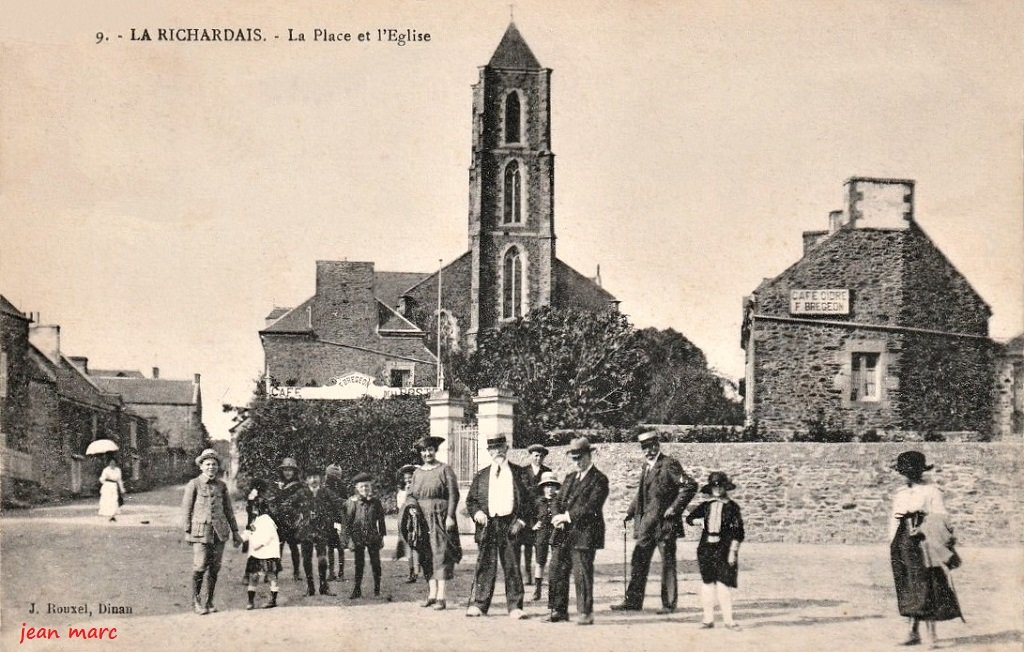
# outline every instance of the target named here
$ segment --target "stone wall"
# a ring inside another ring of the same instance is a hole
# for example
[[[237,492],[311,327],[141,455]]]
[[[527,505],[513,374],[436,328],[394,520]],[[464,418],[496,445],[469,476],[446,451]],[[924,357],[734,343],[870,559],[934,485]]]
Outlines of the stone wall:
[[[890,469],[897,455],[911,447],[896,443],[853,444],[761,443],[757,444],[664,444],[662,450],[680,460],[686,472],[703,484],[711,470],[726,471],[738,487],[731,495],[742,508],[749,542],[830,543],[881,543],[886,541],[891,495],[901,484],[901,477]],[[1024,541],[1024,512],[1021,482],[1024,471],[1024,445],[1007,443],[918,443],[912,448],[923,451],[935,469],[926,475],[942,489],[960,541],[967,545],[1021,545]],[[604,511],[610,538],[622,539],[622,516],[636,490],[643,462],[638,444],[597,444],[594,464],[609,476],[611,492]],[[546,461],[562,478],[571,468],[564,447],[553,447]],[[526,451],[513,450],[513,461],[525,463]],[[687,540],[694,540],[700,532],[688,527]],[[690,507],[700,502],[700,493]]]
[[[389,361],[409,362],[393,355],[423,361],[414,363],[414,383],[417,387],[434,385],[436,378],[436,369],[430,353],[425,347],[422,339],[417,337],[382,337],[372,346],[375,350],[387,352],[388,356],[370,351],[324,343],[305,337],[269,335],[263,337],[266,363],[276,381],[283,385],[290,383],[300,387],[314,385],[322,386],[331,384],[333,378],[350,371],[358,371],[375,377],[378,384],[388,385],[389,380],[384,372]]]

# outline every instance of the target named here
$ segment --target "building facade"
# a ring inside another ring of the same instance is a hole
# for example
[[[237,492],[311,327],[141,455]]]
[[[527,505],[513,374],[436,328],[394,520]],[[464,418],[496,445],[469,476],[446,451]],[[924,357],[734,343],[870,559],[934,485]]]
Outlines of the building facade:
[[[488,64],[480,68],[479,80],[473,87],[471,164],[469,174],[468,250],[434,273],[378,272],[371,262],[317,261],[315,295],[294,308],[273,308],[261,333],[267,375],[280,385],[327,386],[353,372],[362,372],[389,386],[431,386],[437,382],[437,359],[426,344],[435,338],[440,320],[444,339],[452,346],[473,347],[478,333],[526,315],[532,308],[549,305],[590,310],[616,309],[618,301],[601,286],[599,277],[587,278],[556,257],[554,217],[554,155],[551,150],[551,70],[541,66],[514,24],[510,24]]]
[[[764,281],[744,302],[742,342],[746,357],[745,402],[747,420],[783,434],[821,427],[861,434],[870,431],[913,431],[917,433],[956,431],[991,432],[994,347],[987,333],[991,309],[921,229],[914,216],[914,181],[857,177],[845,182],[845,208],[829,215],[829,229],[804,233],[804,256],[780,275]]]

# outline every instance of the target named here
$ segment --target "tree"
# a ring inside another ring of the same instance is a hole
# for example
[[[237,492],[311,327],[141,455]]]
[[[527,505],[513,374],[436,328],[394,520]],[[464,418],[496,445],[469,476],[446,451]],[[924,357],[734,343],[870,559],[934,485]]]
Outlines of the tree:
[[[741,403],[726,397],[724,381],[710,370],[703,352],[683,335],[672,329],[661,330],[649,328],[638,331],[638,339],[649,360],[647,372],[650,384],[641,412],[643,421],[649,423],[718,425],[723,424],[743,424],[743,412]]]
[[[623,427],[636,423],[646,389],[645,371],[647,359],[635,331],[624,315],[613,311],[597,312],[542,307],[532,310],[527,316],[505,324],[498,330],[480,332],[476,349],[470,357],[466,374],[471,391],[490,386],[506,387],[518,396],[520,425],[525,427],[523,442],[535,441],[549,430],[559,428]]]

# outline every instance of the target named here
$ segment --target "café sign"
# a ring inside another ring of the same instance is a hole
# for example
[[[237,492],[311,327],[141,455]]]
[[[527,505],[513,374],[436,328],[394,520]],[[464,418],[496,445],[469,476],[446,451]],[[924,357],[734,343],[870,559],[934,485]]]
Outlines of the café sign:
[[[795,289],[790,291],[790,314],[795,315],[849,315],[849,289]]]
[[[315,400],[354,400],[367,397],[379,399],[402,395],[429,395],[436,389],[432,387],[387,387],[375,384],[372,376],[356,372],[351,372],[332,379],[332,384],[316,387],[290,387],[286,386],[268,387],[268,392],[271,398],[282,399]]]

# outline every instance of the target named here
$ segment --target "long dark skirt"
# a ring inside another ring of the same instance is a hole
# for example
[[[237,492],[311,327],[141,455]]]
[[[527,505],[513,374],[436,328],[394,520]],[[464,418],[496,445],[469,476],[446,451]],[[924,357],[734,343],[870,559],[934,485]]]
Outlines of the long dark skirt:
[[[957,597],[949,582],[944,567],[926,567],[920,538],[908,536],[908,525],[905,520],[900,526],[890,546],[890,554],[900,615],[928,621],[944,621],[962,617]]]

